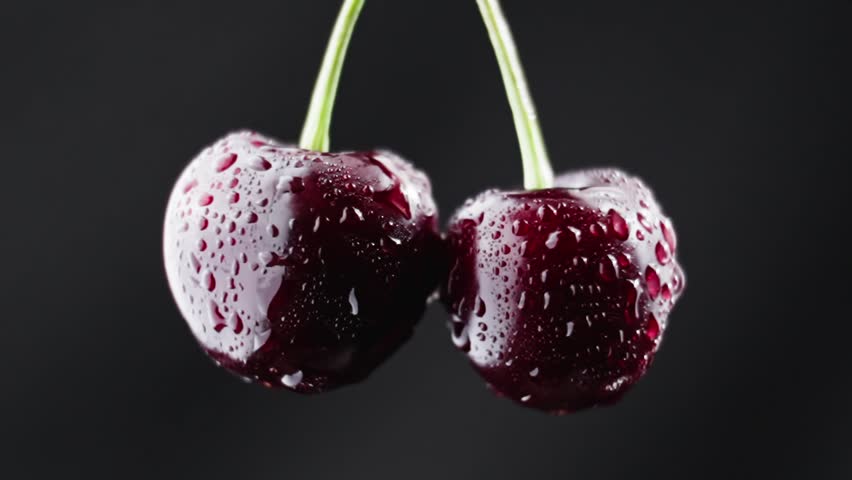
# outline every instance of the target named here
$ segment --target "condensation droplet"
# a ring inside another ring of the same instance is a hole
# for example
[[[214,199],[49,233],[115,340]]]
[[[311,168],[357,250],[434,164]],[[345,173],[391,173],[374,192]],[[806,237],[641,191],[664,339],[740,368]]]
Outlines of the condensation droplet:
[[[186,194],[188,193],[198,185],[198,181],[197,180],[193,179],[185,185],[183,189],[183,193]]]
[[[618,270],[617,261],[614,256],[610,254],[603,258],[601,260],[599,264],[599,276],[604,280],[609,282],[615,280],[618,276]]]
[[[207,290],[211,292],[215,290],[216,286],[216,281],[215,277],[213,273],[209,271],[204,271],[202,274],[202,283]]]
[[[478,317],[482,317],[485,315],[486,311],[486,307],[485,303],[481,297],[477,296],[475,306],[475,313]]]
[[[674,253],[676,252],[677,244],[677,240],[673,230],[666,225],[665,221],[661,221],[660,225],[663,236],[667,243],[671,252]]]
[[[252,156],[248,161],[248,166],[254,170],[259,171],[267,171],[272,167],[271,163],[264,158],[260,156]]]
[[[646,328],[646,335],[649,340],[655,341],[659,337],[660,331],[660,327],[658,322],[653,314],[649,314],[647,327]]]
[[[193,270],[198,274],[201,270],[202,266],[195,254],[191,253],[190,255],[190,259]]]
[[[649,296],[654,299],[658,296],[660,289],[660,279],[656,271],[652,266],[648,266],[645,273],[646,286]]]
[[[559,231],[555,231],[551,233],[550,234],[545,243],[546,247],[549,249],[554,249],[557,245],[559,240],[559,236],[560,232]]]
[[[627,289],[626,294],[625,311],[624,309],[625,316],[629,323],[639,319],[639,313],[640,305],[639,298],[641,291],[638,280],[630,280],[626,282]]]
[[[228,327],[236,334],[242,333],[244,326],[243,322],[240,316],[235,312],[229,316],[227,323]]]
[[[223,172],[232,166],[236,162],[237,158],[236,154],[231,153],[222,156],[216,161],[215,168],[216,172],[219,173]]]
[[[619,213],[614,210],[610,210],[608,215],[610,220],[611,226],[611,230],[616,238],[622,240],[626,240],[629,236],[629,227],[626,221]]]
[[[219,308],[218,304],[211,300],[208,304],[207,315],[208,313],[208,320],[211,326],[215,328],[220,325],[224,326],[225,317],[222,314]],[[221,329],[217,330],[221,332]]]
[[[529,227],[528,223],[524,220],[515,220],[512,224],[512,233],[517,236],[524,236],[528,231]]]
[[[581,230],[571,226],[569,226],[565,229],[573,235],[575,243],[579,243],[581,238]]]
[[[684,285],[682,270],[678,267],[676,267],[671,279],[672,286],[675,292],[678,293],[683,290],[683,283]]]
[[[205,193],[200,196],[198,204],[199,203],[200,206],[208,206],[213,203],[214,198],[212,194],[206,193]]]
[[[671,259],[671,257],[667,247],[660,242],[656,244],[655,250],[657,259],[661,265],[667,264]]]
[[[303,376],[303,372],[300,370],[292,374],[287,374],[283,376],[281,380],[284,385],[289,388],[294,388],[298,386],[302,382]]]
[[[652,232],[653,228],[651,224],[648,221],[641,213],[637,213],[637,218],[639,222],[645,230],[649,232],[649,233]]]
[[[359,306],[357,298],[355,292],[355,288],[352,288],[349,293],[348,299],[351,309],[351,315],[358,315],[359,310]]]

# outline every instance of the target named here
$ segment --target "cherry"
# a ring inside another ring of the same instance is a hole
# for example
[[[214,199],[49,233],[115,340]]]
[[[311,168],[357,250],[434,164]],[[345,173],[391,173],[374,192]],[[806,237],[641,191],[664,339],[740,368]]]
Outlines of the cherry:
[[[167,273],[179,308],[202,347],[223,366],[240,375],[273,386],[283,386],[306,392],[319,391],[360,380],[410,336],[437,281],[439,242],[436,213],[428,178],[397,156],[387,152],[321,153],[286,146],[252,132],[230,134],[202,152],[184,171],[169,201],[164,239]]]
[[[346,0],[315,90],[300,149],[249,131],[228,135],[200,153],[186,168],[172,191],[165,217],[164,253],[167,276],[177,304],[197,341],[218,364],[247,380],[306,393],[319,392],[360,381],[410,337],[429,296],[437,286],[443,250],[438,230],[436,210],[428,177],[396,155],[383,151],[327,153],[330,112],[345,47],[363,0]]]
[[[495,392],[526,406],[560,414],[616,402],[647,370],[661,342],[670,311],[684,288],[684,275],[675,258],[677,244],[673,225],[663,214],[649,189],[639,180],[613,169],[592,170],[566,174],[554,179],[534,109],[510,31],[497,0],[477,0],[494,47],[518,130],[524,166],[526,191],[486,191],[467,203],[451,218],[447,240],[452,265],[441,296],[451,315],[452,339]]]
[[[684,276],[674,257],[676,246],[672,223],[664,217],[649,190],[640,181],[615,170],[592,170],[557,177],[554,188],[534,191],[487,191],[460,209],[450,222],[448,238],[453,265],[442,295],[452,315],[451,329],[456,345],[466,352],[474,367],[501,394],[529,406],[555,412],[567,412],[616,401],[645,373],[662,339],[669,312],[684,287]]]

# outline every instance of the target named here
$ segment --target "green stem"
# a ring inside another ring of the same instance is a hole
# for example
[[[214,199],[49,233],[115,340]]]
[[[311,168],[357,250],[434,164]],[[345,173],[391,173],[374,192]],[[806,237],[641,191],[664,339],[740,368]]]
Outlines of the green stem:
[[[357,20],[364,4],[364,0],[345,0],[342,6],[332,33],[312,95],[311,101],[299,144],[300,148],[323,152],[328,151],[330,147],[330,140],[329,133],[332,114],[345,56]]]
[[[522,155],[524,175],[524,187],[529,190],[549,188],[553,186],[554,177],[547,153],[534,105],[510,29],[498,0],[476,0],[489,34],[500,68],[509,102],[512,110]]]

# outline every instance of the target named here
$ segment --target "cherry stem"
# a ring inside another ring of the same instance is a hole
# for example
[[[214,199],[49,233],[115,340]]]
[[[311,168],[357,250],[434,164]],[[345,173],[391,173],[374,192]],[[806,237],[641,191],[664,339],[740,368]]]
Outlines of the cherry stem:
[[[511,31],[498,0],[476,0],[480,10],[499,64],[509,102],[512,110],[522,156],[524,175],[524,187],[529,190],[552,188],[554,181],[554,176],[538,121],[534,103],[527,84],[523,69]]]
[[[327,153],[330,147],[330,141],[329,130],[340,78],[345,57],[356,23],[364,4],[364,0],[345,0],[342,6],[330,38],[316,82],[299,144],[300,148]]]

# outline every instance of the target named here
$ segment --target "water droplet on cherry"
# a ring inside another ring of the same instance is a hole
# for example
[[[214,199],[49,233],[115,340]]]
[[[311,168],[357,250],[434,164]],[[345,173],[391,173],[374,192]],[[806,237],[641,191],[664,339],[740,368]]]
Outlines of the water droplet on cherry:
[[[212,195],[208,193],[205,193],[200,196],[198,204],[203,207],[208,206],[212,204],[214,199],[213,195]]]
[[[294,373],[284,375],[281,380],[283,385],[289,388],[295,388],[301,384],[303,377],[303,373],[301,370]]]
[[[545,244],[548,249],[552,249],[556,248],[557,245],[559,240],[559,236],[560,232],[558,231],[553,231],[548,237],[545,243]]]
[[[654,268],[649,265],[646,269],[645,275],[646,285],[647,290],[651,298],[654,299],[658,296],[660,289],[660,280],[658,274]]]
[[[671,258],[667,247],[659,242],[655,246],[656,257],[660,264],[663,265],[668,264]]]
[[[254,170],[259,171],[267,171],[272,167],[271,163],[261,156],[252,156],[248,162],[248,166]]]
[[[359,309],[359,304],[355,292],[354,287],[349,293],[348,299],[350,306],[352,315],[358,315]]]
[[[215,169],[217,173],[223,172],[232,166],[236,162],[237,158],[236,154],[231,153],[221,156],[216,162]]]

